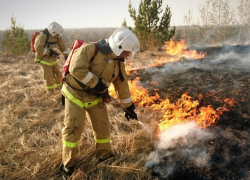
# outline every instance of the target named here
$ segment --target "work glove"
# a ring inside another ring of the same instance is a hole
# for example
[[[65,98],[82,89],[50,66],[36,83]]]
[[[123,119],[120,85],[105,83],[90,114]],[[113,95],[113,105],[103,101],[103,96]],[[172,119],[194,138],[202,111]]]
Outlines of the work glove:
[[[130,118],[133,119],[138,120],[137,115],[134,110],[135,110],[135,107],[134,102],[132,105],[125,109],[126,111],[125,112],[125,116],[129,122]]]
[[[93,89],[94,91],[101,94],[105,92],[106,91],[108,87],[102,82],[102,78],[99,78],[99,80],[97,84]]]
[[[50,57],[54,56],[58,56],[58,53],[55,51],[51,49],[49,49],[50,53],[49,51],[49,55]]]

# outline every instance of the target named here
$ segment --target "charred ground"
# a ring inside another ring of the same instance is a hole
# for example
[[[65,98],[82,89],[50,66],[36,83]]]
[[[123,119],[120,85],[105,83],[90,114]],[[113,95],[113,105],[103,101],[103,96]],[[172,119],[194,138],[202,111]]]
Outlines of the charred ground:
[[[176,157],[176,161],[178,165],[174,173],[166,177],[157,171],[158,167],[167,167],[169,162],[167,158],[159,164],[152,168],[152,173],[162,179],[210,179],[249,179],[250,175],[250,149],[250,140],[249,135],[250,131],[250,112],[249,108],[250,100],[249,92],[250,78],[250,57],[249,59],[250,46],[236,46],[214,47],[203,48],[191,47],[199,52],[201,51],[206,53],[206,57],[201,60],[190,60],[182,57],[178,62],[164,64],[162,67],[155,67],[133,71],[130,77],[132,79],[139,75],[141,85],[149,88],[149,93],[153,94],[156,88],[162,99],[167,98],[174,102],[179,99],[182,94],[186,92],[195,100],[199,99],[199,95],[203,95],[200,101],[200,106],[208,105],[212,105],[214,109],[223,106],[223,99],[230,98],[235,101],[235,105],[231,107],[229,112],[224,112],[215,124],[206,128],[215,134],[215,137],[206,141],[201,145],[196,145],[201,147],[205,146],[211,158],[209,166],[200,168],[195,166],[190,161],[186,161],[185,157]],[[151,81],[154,81],[156,85],[152,86]]]

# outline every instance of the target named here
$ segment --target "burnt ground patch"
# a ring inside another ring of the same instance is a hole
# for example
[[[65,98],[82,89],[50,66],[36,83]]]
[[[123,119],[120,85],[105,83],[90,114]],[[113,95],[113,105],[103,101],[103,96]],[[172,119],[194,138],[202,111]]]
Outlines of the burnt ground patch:
[[[136,76],[140,78],[140,85],[148,88],[149,92],[153,95],[156,88],[162,99],[167,98],[174,102],[178,100],[185,91],[195,100],[199,99],[200,106],[207,105],[212,105],[214,109],[223,106],[225,99],[230,98],[235,102],[228,112],[223,113],[217,123],[207,128],[212,131],[216,136],[203,144],[206,148],[211,159],[209,167],[196,167],[189,161],[179,158],[177,159],[179,167],[170,175],[166,177],[158,172],[156,168],[167,166],[170,162],[166,159],[156,166],[160,167],[152,167],[152,174],[162,179],[221,179],[248,179],[250,176],[250,140],[249,136],[250,130],[250,95],[250,70],[250,58],[249,54],[250,50],[250,46],[239,46],[210,47],[206,48],[196,48],[198,52],[202,51],[206,53],[206,57],[201,60],[180,60],[177,62],[164,64],[160,67],[153,67],[132,72],[129,78],[133,80]],[[150,83],[153,81],[156,82],[154,86]],[[195,49],[194,46],[189,49]],[[202,95],[201,99],[198,98]]]

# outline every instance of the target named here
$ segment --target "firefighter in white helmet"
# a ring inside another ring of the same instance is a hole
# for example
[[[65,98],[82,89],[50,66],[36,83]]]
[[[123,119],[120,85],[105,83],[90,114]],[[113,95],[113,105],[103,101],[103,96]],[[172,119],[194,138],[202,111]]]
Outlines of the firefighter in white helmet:
[[[43,30],[40,34],[36,36],[34,47],[36,52],[35,55],[35,62],[39,63],[43,72],[43,73],[46,89],[49,92],[54,91],[54,89],[61,89],[62,84],[61,79],[62,77],[61,72],[57,63],[57,57],[58,59],[60,52],[64,57],[66,60],[68,56],[68,52],[61,36],[64,30],[62,26],[56,22],[52,22],[48,27]]]
[[[140,50],[140,44],[138,39],[132,31],[125,27],[121,27],[114,31],[110,38],[98,41],[96,47],[94,43],[90,42],[86,42],[79,47],[73,54],[69,68],[69,73],[66,77],[62,89],[62,93],[65,98],[65,110],[64,127],[62,130],[62,136],[63,148],[62,157],[63,171],[64,175],[71,175],[77,162],[75,158],[76,148],[80,140],[81,134],[84,128],[86,113],[87,112],[92,123],[94,138],[96,145],[96,157],[101,161],[105,160],[114,156],[114,155],[111,149],[110,138],[110,125],[106,106],[103,99],[108,89],[109,84],[113,83],[122,106],[126,109],[125,116],[129,121],[130,118],[137,120],[137,115],[135,112],[135,107],[131,97],[125,68],[124,60],[132,53],[134,54]],[[96,48],[99,52],[95,55]]]

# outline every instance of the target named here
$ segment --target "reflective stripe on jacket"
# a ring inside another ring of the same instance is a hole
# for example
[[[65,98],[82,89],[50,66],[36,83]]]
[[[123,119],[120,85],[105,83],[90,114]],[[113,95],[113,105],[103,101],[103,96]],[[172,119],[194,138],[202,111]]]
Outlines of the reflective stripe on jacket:
[[[37,62],[45,65],[52,66],[57,64],[57,61],[53,62],[47,62],[39,59],[35,59],[35,62]]]

